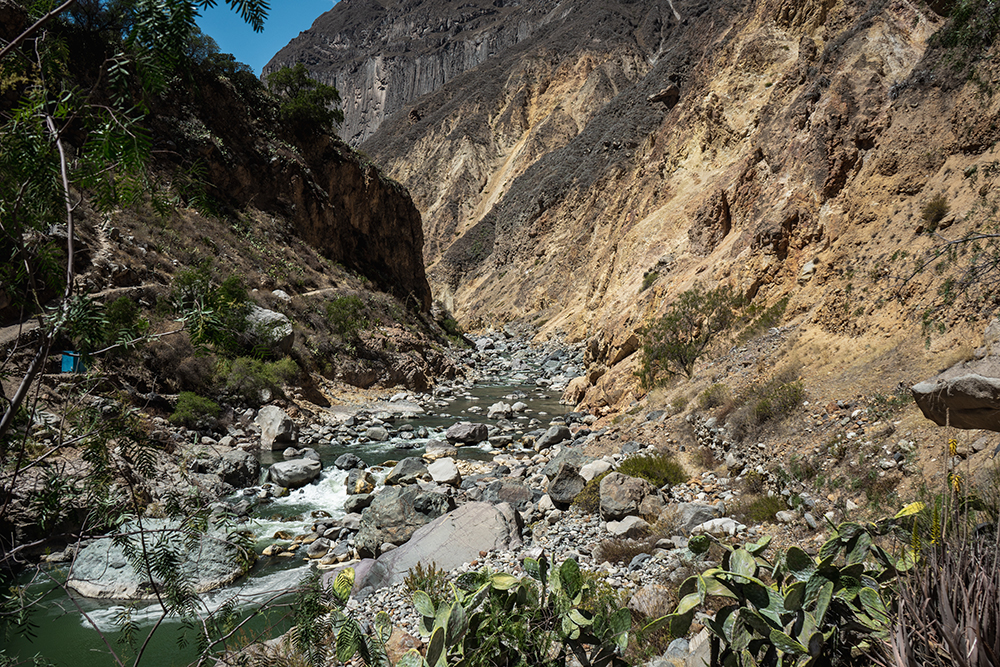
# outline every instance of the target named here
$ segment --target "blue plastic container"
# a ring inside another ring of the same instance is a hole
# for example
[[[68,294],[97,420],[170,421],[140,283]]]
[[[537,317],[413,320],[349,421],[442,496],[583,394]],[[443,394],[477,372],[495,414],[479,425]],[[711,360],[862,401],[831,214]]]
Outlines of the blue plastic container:
[[[87,371],[81,354],[70,351],[64,351],[62,354],[62,360],[61,371],[64,373],[83,373]]]

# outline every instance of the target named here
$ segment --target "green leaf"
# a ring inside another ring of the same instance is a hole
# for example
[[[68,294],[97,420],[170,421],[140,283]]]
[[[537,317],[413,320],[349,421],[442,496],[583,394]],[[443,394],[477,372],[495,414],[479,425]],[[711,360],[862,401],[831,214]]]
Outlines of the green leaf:
[[[764,636],[768,636],[771,630],[776,628],[774,623],[769,621],[754,609],[749,607],[740,608],[740,616],[750,628],[751,628],[757,633]]]
[[[418,613],[426,617],[435,617],[435,611],[433,603],[430,597],[425,591],[417,590],[413,595],[413,604]]]
[[[492,587],[501,591],[505,591],[517,585],[520,581],[520,579],[512,575],[505,573],[496,573],[491,578]]]
[[[445,646],[445,633],[444,628],[438,626],[432,634],[428,643],[426,654],[426,658],[427,662],[430,667],[436,667],[445,665],[447,656],[444,650]]]
[[[765,536],[756,543],[752,543],[745,545],[745,549],[753,555],[756,556],[763,552],[770,544],[772,540],[772,536],[768,535]]]
[[[834,557],[840,548],[840,539],[837,537],[833,537],[823,544],[824,545],[820,548],[819,555],[820,559],[823,560]]]
[[[375,615],[374,624],[375,634],[379,641],[384,644],[388,641],[392,633],[392,624],[391,619],[388,613],[384,611],[380,611]]]
[[[786,589],[784,604],[785,608],[790,611],[797,611],[802,608],[806,587],[806,582],[798,581]]]
[[[808,642],[808,652],[811,657],[818,657],[822,652],[825,642],[823,634],[817,631],[812,633]]]
[[[853,565],[858,563],[862,563],[867,559],[872,543],[872,539],[870,534],[866,532],[861,532],[852,540],[853,545],[847,555],[846,561],[847,565]]]
[[[465,609],[459,603],[452,603],[451,608],[451,612],[448,617],[445,640],[447,646],[455,646],[465,634],[468,628],[468,623]]]
[[[691,593],[680,600],[677,607],[674,612],[674,614],[685,614],[694,609],[701,603],[701,599],[698,593]]]
[[[343,623],[337,635],[336,644],[336,652],[337,658],[340,662],[345,663],[349,662],[357,653],[360,647],[361,639],[361,629],[357,622],[351,618],[346,618]]]
[[[565,561],[560,568],[559,575],[563,589],[570,600],[575,599],[582,589],[583,583],[582,577],[579,566],[576,560],[570,558]]]
[[[401,656],[395,667],[423,667],[427,664],[417,649],[412,648]]]
[[[808,649],[803,645],[780,630],[772,629],[770,635],[770,639],[773,645],[780,651],[794,655],[808,654]]]
[[[876,590],[867,587],[860,589],[859,598],[866,612],[877,622],[884,625],[888,622],[888,613],[881,598]]]
[[[817,597],[815,611],[815,622],[817,627],[821,627],[823,623],[833,595],[834,583],[829,581],[822,586]]]
[[[747,551],[743,549],[735,549],[730,556],[730,570],[734,573],[746,577],[754,577],[757,569],[757,565],[753,556]]]
[[[569,610],[567,615],[577,626],[590,626],[593,622],[593,618],[589,618],[583,615],[579,609],[574,608]]]
[[[807,581],[816,569],[815,561],[804,551],[796,546],[792,546],[787,551],[785,555],[785,565],[788,570],[798,581],[803,582]]]
[[[919,501],[917,502],[911,503],[902,508],[893,518],[895,520],[916,514],[924,510],[925,504]]]
[[[541,580],[541,569],[538,560],[529,557],[524,559],[522,564],[524,569],[527,574],[536,580]]]
[[[347,567],[340,571],[335,578],[332,584],[332,594],[342,602],[346,602],[348,600],[355,581],[355,570],[351,567]]]

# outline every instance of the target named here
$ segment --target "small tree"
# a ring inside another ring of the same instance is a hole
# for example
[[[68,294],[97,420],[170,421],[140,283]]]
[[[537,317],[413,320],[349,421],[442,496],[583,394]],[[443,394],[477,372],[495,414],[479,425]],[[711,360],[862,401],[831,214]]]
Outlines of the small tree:
[[[728,286],[720,286],[707,292],[697,285],[679,295],[662,317],[646,326],[641,332],[643,341],[641,367],[639,374],[644,386],[651,387],[662,377],[684,373],[690,380],[696,362],[704,353],[715,336],[730,327],[734,322],[739,299]]]
[[[298,129],[306,129],[311,131],[330,130],[343,122],[344,116],[342,110],[332,105],[339,105],[340,97],[336,88],[311,78],[304,64],[299,63],[292,67],[285,67],[267,76],[267,84],[272,94],[281,98],[280,113],[283,121]]]

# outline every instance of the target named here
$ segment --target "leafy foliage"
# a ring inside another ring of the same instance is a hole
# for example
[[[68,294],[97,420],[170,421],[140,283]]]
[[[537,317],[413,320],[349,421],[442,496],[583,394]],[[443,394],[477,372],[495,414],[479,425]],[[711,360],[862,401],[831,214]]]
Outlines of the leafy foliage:
[[[617,471],[623,474],[644,479],[648,481],[655,486],[660,487],[681,483],[687,481],[689,477],[686,471],[670,452],[663,451],[652,454],[644,454],[627,458],[618,466]]]
[[[236,355],[246,351],[252,345],[247,336],[249,324],[248,319],[251,305],[247,291],[238,275],[229,276],[218,286],[213,285],[209,263],[205,262],[197,267],[183,270],[176,275],[171,288],[170,303],[175,312],[182,315],[193,343],[202,346],[209,346],[223,354]]]
[[[359,333],[370,325],[365,314],[367,310],[363,301],[357,295],[344,295],[336,298],[326,304],[326,315],[335,333],[348,342],[356,344],[359,339]]]
[[[609,471],[595,476],[587,482],[582,490],[573,500],[572,505],[589,514],[595,514],[599,512],[600,506],[600,481],[610,473]]]
[[[892,519],[866,524],[847,522],[840,524],[815,559],[794,545],[772,561],[763,557],[771,538],[737,547],[722,545],[726,550],[721,565],[687,579],[680,588],[681,600],[674,613],[662,619],[678,634],[686,634],[696,611],[711,597],[723,598],[724,604],[713,617],[703,619],[713,641],[713,664],[734,665],[871,665],[877,648],[888,637],[889,615],[886,602],[899,575],[913,568],[917,555],[906,545],[898,558],[878,544],[878,539],[895,531],[901,520],[921,510],[918,503],[903,509]]]
[[[336,88],[313,79],[303,63],[298,63],[292,67],[285,67],[267,76],[266,81],[270,91],[281,99],[279,110],[283,121],[300,130],[319,131],[329,130],[343,122],[344,116],[343,111],[333,105],[340,103],[340,95]]]
[[[169,420],[172,424],[184,426],[193,429],[199,429],[211,426],[222,412],[219,405],[210,399],[199,396],[192,392],[181,392],[178,397],[176,407]]]
[[[720,286],[708,291],[697,286],[680,294],[662,317],[646,326],[641,332],[642,341],[640,377],[645,387],[652,387],[665,376],[684,374],[690,379],[693,375],[695,362],[703,355],[714,338],[732,325],[735,320],[736,310],[741,301],[728,286]]]
[[[447,573],[443,570],[438,570],[434,561],[426,568],[419,561],[416,566],[409,569],[404,581],[405,587],[411,595],[421,590],[429,595],[434,605],[438,605],[448,597],[450,593],[447,581]]]
[[[249,405],[259,405],[266,391],[272,395],[281,395],[281,385],[290,383],[299,372],[299,368],[291,358],[285,357],[279,360],[269,362],[249,357],[239,357],[233,360],[220,359],[216,373],[220,392],[238,399]]]
[[[932,232],[936,229],[938,224],[942,221],[949,211],[950,207],[944,194],[939,194],[927,202],[921,212],[921,219],[924,221],[926,230]]]

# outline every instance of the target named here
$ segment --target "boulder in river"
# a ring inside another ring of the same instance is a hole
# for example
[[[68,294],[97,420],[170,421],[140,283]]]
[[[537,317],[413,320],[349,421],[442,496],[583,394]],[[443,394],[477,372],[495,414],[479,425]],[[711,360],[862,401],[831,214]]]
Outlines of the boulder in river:
[[[488,429],[485,424],[465,422],[460,422],[453,425],[447,429],[446,434],[447,439],[451,442],[469,444],[475,444],[484,441],[488,439]]]
[[[435,563],[439,569],[450,570],[480,557],[480,551],[508,550],[520,547],[523,522],[519,513],[507,504],[493,505],[473,501],[417,529],[406,543],[384,554],[366,568],[359,567],[354,591],[361,597],[377,589],[403,581],[408,571],[419,563]]]
[[[449,498],[441,494],[432,492],[424,492],[415,486],[387,486],[375,495],[371,505],[363,511],[359,531],[355,538],[355,545],[362,557],[370,557],[378,555],[384,543],[398,545],[405,543],[417,529],[449,511],[451,507]]]
[[[436,460],[427,467],[427,471],[430,475],[432,480],[436,483],[459,487],[462,481],[461,476],[453,458],[445,457]]]
[[[297,438],[297,432],[296,425],[287,414],[281,408],[268,404],[260,409],[255,420],[261,430],[261,445],[262,449],[273,451],[284,450],[290,443],[294,443]]]
[[[355,468],[350,471],[346,480],[347,494],[369,494],[375,489],[376,483],[375,477],[365,469]]]
[[[580,476],[578,467],[568,462],[562,462],[555,476],[549,484],[547,491],[548,495],[556,507],[560,509],[567,509],[585,485],[585,480]]]
[[[364,461],[355,455],[350,453],[345,453],[338,457],[334,462],[335,467],[341,470],[349,470],[361,468],[362,469],[366,467]]]
[[[396,464],[387,476],[385,480],[385,485],[398,485],[413,484],[420,478],[427,474],[428,471],[421,458],[416,457],[408,457],[403,459]]]
[[[570,430],[566,425],[554,425],[547,430],[536,442],[535,447],[537,451],[551,447],[572,437]]]
[[[272,482],[280,486],[288,488],[297,488],[308,484],[320,476],[322,469],[322,463],[313,459],[295,459],[274,463],[269,469],[269,477]]]
[[[136,548],[141,548],[140,533],[143,537],[147,550],[154,551],[161,540],[168,540],[172,549],[180,554],[180,575],[190,582],[196,592],[201,593],[228,584],[244,574],[245,556],[253,557],[252,553],[243,554],[238,547],[227,540],[227,531],[211,531],[201,535],[192,549],[188,547],[186,532],[180,530],[180,522],[161,519],[144,519],[141,528],[137,522],[123,525],[123,533],[134,533],[129,539]],[[84,547],[79,553],[70,571],[66,584],[85,597],[134,600],[155,598],[155,589],[163,583],[160,579],[137,573],[119,545],[115,545],[111,538],[101,538]]]

